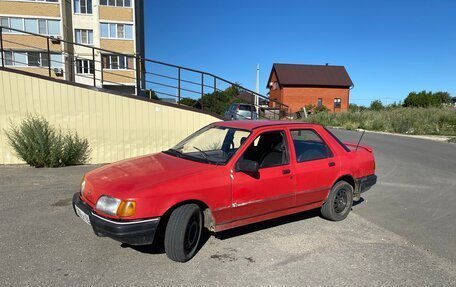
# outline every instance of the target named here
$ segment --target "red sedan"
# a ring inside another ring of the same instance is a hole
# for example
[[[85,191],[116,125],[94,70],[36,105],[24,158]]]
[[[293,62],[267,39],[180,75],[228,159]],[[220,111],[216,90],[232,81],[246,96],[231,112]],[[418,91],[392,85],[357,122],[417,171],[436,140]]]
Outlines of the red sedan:
[[[106,236],[131,245],[151,244],[159,225],[164,231],[164,242],[166,254],[170,259],[181,262],[187,261],[193,257],[197,249],[203,228],[216,232],[311,209],[320,208],[323,217],[336,222],[346,218],[351,209],[353,200],[359,199],[360,193],[367,190],[376,183],[374,155],[371,148],[343,143],[321,125],[281,121],[230,121],[211,124],[194,133],[171,149],[155,154],[138,157],[103,166],[86,174],[82,181],[80,191],[73,196],[73,206],[77,215],[91,226],[98,236]]]

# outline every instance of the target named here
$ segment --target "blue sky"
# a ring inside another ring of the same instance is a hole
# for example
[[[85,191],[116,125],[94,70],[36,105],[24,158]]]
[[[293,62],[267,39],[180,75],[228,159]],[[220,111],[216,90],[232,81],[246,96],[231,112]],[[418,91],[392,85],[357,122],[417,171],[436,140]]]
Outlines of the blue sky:
[[[351,102],[365,105],[376,99],[389,102],[401,100],[411,91],[428,90],[446,90],[456,97],[456,1],[423,0],[405,1],[384,0],[380,1],[322,0],[279,1],[217,0],[184,0],[180,1],[164,0],[145,0],[146,57],[187,67],[203,70],[240,83],[254,91],[256,64],[260,64],[260,92],[266,95],[265,85],[273,63],[328,64],[345,66],[355,85],[351,93]]]

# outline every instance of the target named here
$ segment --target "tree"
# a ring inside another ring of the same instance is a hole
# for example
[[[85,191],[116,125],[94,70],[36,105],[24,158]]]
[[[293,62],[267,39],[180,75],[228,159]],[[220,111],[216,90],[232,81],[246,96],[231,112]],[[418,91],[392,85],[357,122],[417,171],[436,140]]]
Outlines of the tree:
[[[183,98],[179,101],[179,104],[185,105],[191,107],[196,107],[196,106],[198,102],[197,100],[190,98],[185,97]]]
[[[205,110],[213,112],[218,114],[222,116],[231,103],[240,102],[238,103],[246,102],[243,100],[236,97],[240,94],[240,89],[236,86],[232,85],[223,91],[218,91],[211,93],[205,94],[200,98],[195,106],[198,108],[202,108]]]
[[[406,107],[439,107],[446,103],[448,103],[452,100],[448,92],[443,92],[441,91],[434,93],[430,91],[428,92],[424,90],[420,92],[412,92],[408,95],[404,101],[403,106]]]
[[[373,101],[372,101],[370,105],[370,109],[375,111],[379,111],[384,109],[383,103],[379,100],[375,100]]]
[[[451,97],[449,93],[448,92],[444,92],[440,91],[433,94],[433,95],[438,98],[441,103],[443,104],[447,104],[451,103]]]

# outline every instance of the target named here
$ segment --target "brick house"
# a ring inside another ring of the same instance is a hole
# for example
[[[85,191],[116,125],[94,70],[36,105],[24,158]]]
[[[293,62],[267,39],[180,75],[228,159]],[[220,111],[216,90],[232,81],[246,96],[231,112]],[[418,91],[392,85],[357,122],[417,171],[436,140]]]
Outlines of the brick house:
[[[269,90],[269,98],[290,106],[290,113],[295,113],[301,110],[305,106],[311,104],[318,106],[325,105],[331,112],[338,112],[347,110],[349,105],[349,97],[350,89],[354,86],[344,66],[314,65],[284,64],[280,64],[274,63],[269,78],[267,87]]]

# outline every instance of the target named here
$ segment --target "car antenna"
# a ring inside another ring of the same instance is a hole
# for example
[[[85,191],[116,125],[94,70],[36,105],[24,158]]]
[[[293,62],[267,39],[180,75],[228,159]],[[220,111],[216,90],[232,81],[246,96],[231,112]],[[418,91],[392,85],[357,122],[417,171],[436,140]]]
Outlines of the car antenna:
[[[365,131],[364,129],[363,132],[357,144],[355,151],[357,151],[360,143],[364,135]]]

